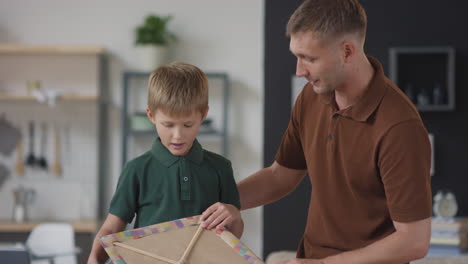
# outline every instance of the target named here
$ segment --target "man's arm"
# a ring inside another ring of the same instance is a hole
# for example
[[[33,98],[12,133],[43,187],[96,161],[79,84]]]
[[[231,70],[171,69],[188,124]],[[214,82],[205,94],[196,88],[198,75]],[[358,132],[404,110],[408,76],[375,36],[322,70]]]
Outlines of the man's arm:
[[[306,170],[296,170],[287,168],[275,162],[271,166],[263,169],[243,180],[237,186],[239,193],[241,204],[241,210],[247,209],[273,202],[279,199],[294,190],[306,173]],[[222,229],[227,225],[230,227],[232,232],[238,237],[242,234],[244,225],[239,212],[234,206],[228,204],[216,203],[208,208],[201,216],[202,224],[206,229],[218,228]]]
[[[306,173],[306,170],[300,170],[290,169],[279,164],[275,161],[272,165],[257,172],[237,184],[239,192],[241,204],[241,210],[243,210],[271,203],[283,197],[295,189]]]
[[[393,222],[396,229],[394,233],[361,249],[347,252],[330,257],[324,260],[324,263],[328,264],[341,263],[347,263],[351,264],[356,263],[364,264],[369,263],[379,263],[383,264],[388,263],[403,263],[422,258],[426,255],[429,248],[431,229],[431,218],[427,218],[422,220],[408,223]]]
[[[293,264],[297,263],[310,264],[340,264],[344,263],[349,264],[386,264],[405,263],[422,258],[426,255],[429,247],[431,228],[431,218],[427,218],[422,220],[408,223],[393,222],[396,229],[394,233],[361,249],[345,252],[319,260],[298,259],[282,263]]]

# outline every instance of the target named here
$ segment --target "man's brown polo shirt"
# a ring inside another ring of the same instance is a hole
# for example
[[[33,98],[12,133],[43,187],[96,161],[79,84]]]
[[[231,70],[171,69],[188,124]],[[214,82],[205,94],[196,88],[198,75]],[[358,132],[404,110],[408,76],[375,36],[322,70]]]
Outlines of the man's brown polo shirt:
[[[375,70],[375,74],[364,94],[358,102],[352,106],[342,110],[337,109],[333,94],[317,95],[310,84],[306,85],[296,101],[289,125],[283,137],[281,145],[276,156],[276,161],[283,166],[294,169],[307,169],[312,186],[311,198],[306,228],[298,253],[298,257],[313,258],[321,258],[338,253],[363,247],[390,234],[395,231],[392,221],[409,222],[431,217],[432,201],[430,179],[431,150],[427,132],[415,107],[395,85],[385,76],[381,65],[376,59],[368,57]]]

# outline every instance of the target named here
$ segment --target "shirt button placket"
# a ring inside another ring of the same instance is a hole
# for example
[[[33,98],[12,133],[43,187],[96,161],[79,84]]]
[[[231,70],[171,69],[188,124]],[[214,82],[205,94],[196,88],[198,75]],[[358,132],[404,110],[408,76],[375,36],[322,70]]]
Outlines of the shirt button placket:
[[[339,114],[337,113],[333,113],[331,117],[329,129],[327,138],[329,147],[333,147],[335,145],[334,134],[336,133],[335,129],[336,131],[337,122],[339,121],[338,116],[339,118]]]
[[[187,162],[185,158],[181,157],[179,162],[180,166],[180,182],[181,196],[181,200],[191,200],[190,183],[189,179],[190,175],[189,176],[190,171],[188,167],[186,166],[188,166]]]

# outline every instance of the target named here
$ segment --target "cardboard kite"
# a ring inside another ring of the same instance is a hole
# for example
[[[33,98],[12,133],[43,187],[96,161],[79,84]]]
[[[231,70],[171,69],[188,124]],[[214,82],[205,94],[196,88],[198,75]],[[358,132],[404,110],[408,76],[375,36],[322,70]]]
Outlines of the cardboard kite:
[[[255,254],[228,230],[207,230],[200,227],[199,216],[200,215],[181,219],[117,233],[104,236],[99,240],[114,264],[216,264],[220,263],[231,264],[265,264]]]

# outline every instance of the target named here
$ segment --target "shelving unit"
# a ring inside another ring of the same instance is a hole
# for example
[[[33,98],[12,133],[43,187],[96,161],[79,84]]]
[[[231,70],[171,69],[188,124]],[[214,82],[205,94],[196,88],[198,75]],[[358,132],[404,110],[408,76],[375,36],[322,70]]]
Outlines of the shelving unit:
[[[150,72],[139,72],[129,71],[123,73],[123,106],[121,119],[122,121],[122,167],[128,160],[129,142],[129,138],[134,137],[153,137],[157,135],[154,128],[147,130],[135,130],[130,127],[130,119],[132,114],[136,114],[129,111],[130,98],[132,97],[131,91],[131,79],[140,79],[144,80],[146,85]],[[212,89],[221,88],[222,90],[222,101],[221,105],[222,109],[221,121],[221,125],[220,129],[205,131],[200,131],[197,138],[204,139],[212,138],[219,139],[221,144],[222,155],[227,156],[228,154],[228,118],[229,86],[229,79],[226,73],[207,72],[206,75],[209,81],[220,80],[222,83],[222,87],[213,87],[210,84],[210,98]],[[215,111],[211,109],[209,111],[208,117],[210,117],[210,111]]]
[[[104,47],[100,46],[89,46],[67,45],[34,45],[12,44],[0,44],[0,54],[3,55],[95,55],[99,56],[105,53]]]
[[[408,97],[417,107],[421,111],[451,111],[455,109],[455,49],[452,47],[393,47],[389,49],[390,72],[390,78]]]
[[[97,105],[96,121],[98,143],[95,149],[88,150],[97,153],[96,187],[97,205],[96,220],[102,219],[105,215],[105,205],[103,204],[106,200],[105,190],[108,167],[108,156],[107,152],[108,146],[107,138],[108,130],[108,89],[107,62],[105,48],[101,46],[83,45],[35,45],[13,44],[0,44],[0,57],[11,57],[7,60],[3,60],[4,63],[10,61],[22,60],[26,58],[33,60],[52,60],[63,59],[68,60],[67,56],[77,56],[73,58],[80,58],[84,56],[91,56],[96,58],[96,90],[91,93],[81,93],[81,91],[66,93],[58,97],[57,103],[64,101],[71,102],[75,101],[82,102],[91,102]],[[3,83],[4,85],[0,91],[0,101],[7,102],[12,102],[25,103],[29,105],[36,102],[36,98],[26,92],[26,89],[20,89],[8,87],[11,90],[5,90],[7,84]],[[40,76],[37,72],[42,70],[47,71],[48,67],[38,67],[37,71],[32,71],[35,75]],[[74,59],[71,57],[69,66],[73,66]],[[74,118],[70,117],[71,121]]]
[[[96,95],[89,95],[69,94],[64,94],[66,95],[59,96],[58,99],[59,101],[63,100],[68,101],[95,101],[99,100],[98,96]],[[4,93],[0,92],[0,101],[18,100],[19,101],[33,101],[37,99],[34,96],[30,95],[11,93]]]

